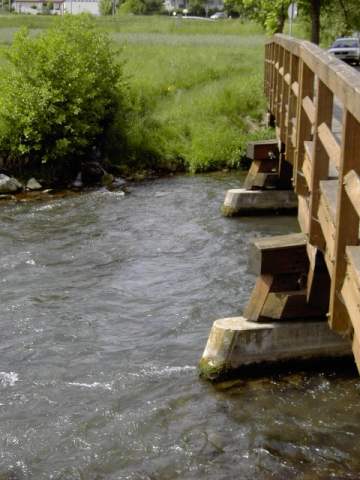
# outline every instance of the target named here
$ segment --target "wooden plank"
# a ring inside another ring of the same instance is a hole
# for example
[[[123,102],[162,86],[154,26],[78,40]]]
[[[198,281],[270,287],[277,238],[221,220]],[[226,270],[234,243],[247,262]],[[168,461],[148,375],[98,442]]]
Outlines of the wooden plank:
[[[285,320],[321,317],[325,318],[321,309],[311,306],[307,302],[306,290],[298,290],[300,291],[269,293],[262,309],[260,319]]]
[[[317,215],[325,241],[325,258],[328,268],[329,274],[332,275],[334,261],[335,249],[336,227],[335,223],[337,203],[336,201],[337,191],[337,180],[332,180],[330,181],[320,181],[320,197]]]
[[[286,160],[292,165],[294,165],[295,150],[296,142],[296,124],[294,121],[296,122],[297,104],[297,97],[294,93],[292,88],[289,88],[288,93],[288,103],[287,122],[286,143],[285,148],[286,156]],[[297,82],[298,78],[299,62],[299,58],[292,54],[290,54],[290,84],[293,85],[293,82]]]
[[[250,187],[251,190],[257,190],[274,189],[278,188],[279,184],[279,177],[278,173],[266,173],[268,172],[262,173],[261,172],[256,174],[252,180],[252,183]]]
[[[300,74],[299,83],[300,87],[297,117],[297,128],[296,151],[294,162],[294,172],[295,192],[300,195],[307,195],[308,193],[305,178],[301,175],[305,152],[304,142],[312,139],[312,125],[303,107],[302,101],[307,97],[312,98],[314,93],[314,74],[301,59],[300,61]]]
[[[272,139],[270,140],[264,140],[258,141],[248,142],[247,147],[247,155],[246,153],[247,158],[254,160],[263,160],[268,159],[270,154],[275,154],[273,155],[278,156],[279,152],[278,145],[278,139]]]
[[[308,188],[309,192],[311,192],[312,169],[313,168],[312,163],[312,152],[313,142],[309,141],[305,141],[305,156],[302,168],[302,171],[304,175]]]
[[[333,162],[337,169],[341,168],[340,167],[341,149],[328,125],[325,123],[321,123],[317,129],[318,137],[321,142],[323,147],[327,153],[330,160]]]
[[[247,189],[251,189],[253,184],[253,182],[257,174],[259,173],[261,165],[261,161],[259,160],[253,160],[251,164],[244,182],[243,187],[243,188]]]
[[[243,314],[246,319],[250,321],[257,321],[263,308],[263,306],[270,291],[271,286],[273,282],[273,275],[261,275],[257,278],[255,286],[252,291],[250,298],[244,310]]]
[[[348,268],[351,274],[352,281],[356,284],[360,291],[360,246],[347,246],[346,249],[346,256],[348,264]]]
[[[302,167],[302,170],[304,177],[306,181],[307,187],[310,193],[311,182],[312,172],[312,165],[310,160],[308,156],[306,154],[304,160]]]
[[[350,275],[345,275],[345,276],[341,290],[341,296],[343,301],[345,305],[353,327],[358,336],[360,335],[360,294],[355,284],[351,279]]]
[[[303,196],[299,195],[298,198],[298,221],[302,232],[306,235],[308,234],[309,226],[309,209],[308,200],[306,196]]]
[[[354,356],[356,365],[359,372],[360,374],[360,342],[359,338],[357,334],[354,334],[352,344],[352,349]]]
[[[292,84],[291,88],[293,93],[295,96],[296,97],[300,96],[299,95],[299,85],[298,81],[294,81]]]
[[[318,77],[334,94],[344,106],[345,109],[350,113],[360,122],[360,77],[357,71],[350,66],[330,55],[325,51],[310,42],[293,39],[279,34],[274,36],[273,41],[292,52],[297,52],[309,69],[315,71]]]
[[[287,118],[289,99],[290,90],[288,85],[285,80],[285,74],[290,74],[290,53],[284,48],[283,59],[283,69],[284,75],[282,79],[281,100],[281,110],[280,108],[281,116],[279,125],[280,127],[280,137],[283,144],[286,144],[287,140],[287,127],[286,129]]]
[[[301,234],[291,234],[264,238],[255,240],[252,245],[249,257],[249,267],[250,271],[258,275],[269,274],[275,275],[284,273],[307,272],[308,266],[308,259],[306,251],[306,246],[307,240],[305,235]]]
[[[328,178],[329,172],[329,157],[318,136],[318,125],[325,125],[330,128],[332,122],[333,108],[333,95],[323,82],[319,81],[315,107],[316,112],[315,117],[313,148],[312,152],[313,164],[312,174],[309,189],[311,191],[310,206],[309,241],[311,243],[321,249],[324,249],[324,239],[317,215],[320,197],[320,181]]]
[[[358,245],[359,229],[359,218],[345,190],[343,181],[348,172],[352,170],[358,173],[360,169],[358,158],[359,150],[360,128],[360,124],[350,112],[344,111],[341,165],[339,172],[339,190],[336,223],[337,228],[335,246],[335,261],[331,287],[330,306],[330,324],[333,329],[339,332],[348,331],[349,327],[349,318],[346,318],[340,296],[340,289],[342,285],[346,270],[345,253],[346,245]]]
[[[354,170],[350,170],[344,177],[344,187],[347,194],[358,216],[360,216],[360,177]]]
[[[302,103],[303,108],[311,124],[314,124],[315,122],[315,107],[313,102],[309,96],[305,96],[307,97],[303,98]]]

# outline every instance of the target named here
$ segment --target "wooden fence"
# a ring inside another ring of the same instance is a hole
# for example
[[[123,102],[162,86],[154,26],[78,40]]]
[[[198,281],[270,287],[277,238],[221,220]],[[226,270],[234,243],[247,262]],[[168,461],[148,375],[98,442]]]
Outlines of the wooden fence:
[[[351,337],[356,362],[360,370],[360,258],[359,233],[360,201],[360,72],[340,61],[323,50],[309,42],[296,40],[283,35],[275,35],[265,46],[265,89],[270,113],[275,120],[277,137],[285,150],[285,159],[293,166],[293,184],[299,200],[298,217],[301,230],[307,235],[310,266],[308,281],[310,285],[317,252],[322,252],[331,279],[329,309],[329,323],[332,329]]]

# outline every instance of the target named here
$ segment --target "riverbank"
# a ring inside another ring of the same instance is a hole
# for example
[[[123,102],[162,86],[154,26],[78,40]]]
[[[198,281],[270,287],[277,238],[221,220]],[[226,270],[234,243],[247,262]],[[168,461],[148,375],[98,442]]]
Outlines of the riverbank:
[[[229,20],[225,22],[203,22],[165,17],[143,17],[129,16],[112,19],[96,18],[98,28],[108,33],[114,46],[119,48],[118,57],[123,64],[123,70],[127,85],[127,111],[113,128],[125,130],[120,143],[109,141],[106,153],[111,162],[120,166],[123,176],[131,175],[135,172],[151,170],[160,171],[189,171],[193,172],[217,170],[224,168],[238,168],[241,164],[246,143],[250,140],[274,136],[264,126],[262,120],[265,104],[262,92],[263,52],[264,36],[259,27],[250,23],[245,25],[238,20]],[[21,25],[27,26],[33,35],[59,20],[45,17],[13,16],[0,18],[0,42],[3,54],[11,42],[14,34]]]

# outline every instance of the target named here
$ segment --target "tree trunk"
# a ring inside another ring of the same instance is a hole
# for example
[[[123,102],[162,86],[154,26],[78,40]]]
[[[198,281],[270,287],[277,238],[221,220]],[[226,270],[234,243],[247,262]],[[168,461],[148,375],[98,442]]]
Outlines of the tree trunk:
[[[284,28],[286,19],[287,17],[287,12],[284,10],[286,9],[282,7],[278,14],[277,18],[277,22],[276,29],[275,33],[283,33]]]
[[[316,44],[318,45],[320,42],[320,20],[321,4],[321,0],[311,0],[310,3],[311,27],[311,41]]]

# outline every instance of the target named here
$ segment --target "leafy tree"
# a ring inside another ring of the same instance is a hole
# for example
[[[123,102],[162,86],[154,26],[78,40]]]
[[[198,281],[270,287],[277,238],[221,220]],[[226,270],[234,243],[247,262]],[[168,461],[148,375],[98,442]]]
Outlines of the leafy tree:
[[[122,79],[121,66],[115,59],[115,54],[106,35],[97,30],[95,23],[89,16],[69,16],[60,19],[48,30],[35,37],[30,37],[27,30],[23,29],[18,32],[7,54],[8,63],[2,66],[0,72],[0,150],[4,158],[20,166],[28,164],[37,169],[46,163],[50,168],[61,171],[77,169],[81,160],[87,159],[94,146],[101,147],[104,142],[106,132],[119,108],[122,89]]]
[[[239,15],[245,15],[261,24],[270,33],[281,33],[283,30],[287,16],[287,10],[292,0],[237,0]]]
[[[206,12],[205,5],[206,7],[206,1],[204,0],[189,0],[188,4],[188,8],[190,15],[200,16],[204,16]]]
[[[113,1],[111,0],[100,0],[99,5],[99,10],[101,15],[105,16],[107,15],[111,15],[113,10]]]
[[[120,6],[119,11],[120,15],[122,13],[131,13],[139,15],[143,15],[147,14],[158,13],[162,10],[163,4],[162,0],[125,0]]]

